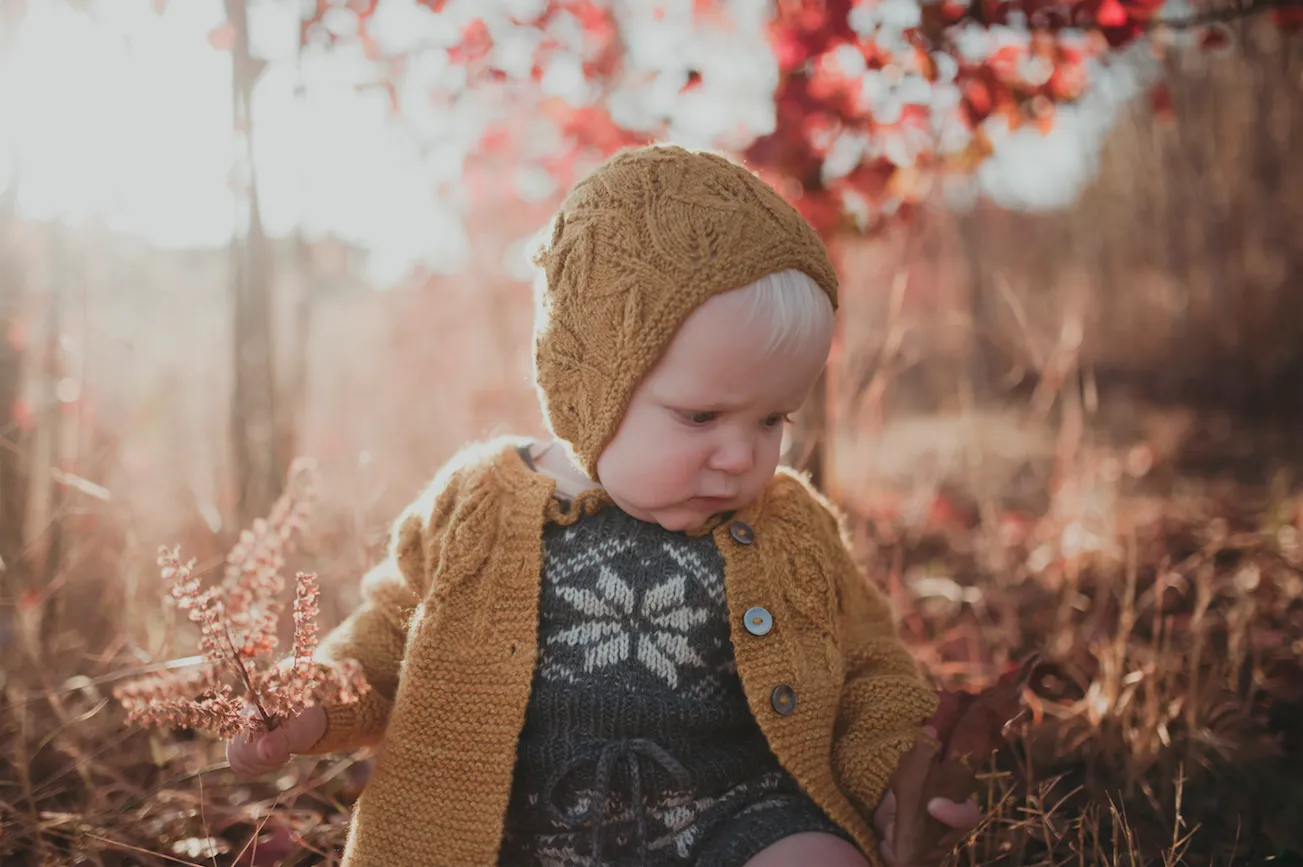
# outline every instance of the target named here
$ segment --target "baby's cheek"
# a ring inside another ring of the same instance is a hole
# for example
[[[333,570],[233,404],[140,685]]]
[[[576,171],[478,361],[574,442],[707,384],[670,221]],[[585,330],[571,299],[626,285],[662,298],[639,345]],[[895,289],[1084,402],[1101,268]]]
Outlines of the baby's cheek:
[[[711,474],[706,468],[707,456],[701,453],[699,449],[687,448],[676,451],[666,463],[666,481],[672,480],[678,492],[685,497],[696,496],[713,491],[718,485],[718,478],[710,485],[706,485],[706,478]]]
[[[684,498],[695,495],[695,467],[681,456],[673,453],[661,453],[658,457],[647,464],[644,479],[645,489],[655,500],[663,503],[676,502]]]

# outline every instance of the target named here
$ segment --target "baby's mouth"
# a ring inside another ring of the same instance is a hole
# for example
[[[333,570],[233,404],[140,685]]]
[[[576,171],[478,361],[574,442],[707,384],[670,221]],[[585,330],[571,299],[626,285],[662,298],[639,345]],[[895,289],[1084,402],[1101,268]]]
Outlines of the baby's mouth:
[[[730,497],[699,496],[693,498],[688,502],[696,503],[705,506],[721,506],[732,502],[736,498]]]

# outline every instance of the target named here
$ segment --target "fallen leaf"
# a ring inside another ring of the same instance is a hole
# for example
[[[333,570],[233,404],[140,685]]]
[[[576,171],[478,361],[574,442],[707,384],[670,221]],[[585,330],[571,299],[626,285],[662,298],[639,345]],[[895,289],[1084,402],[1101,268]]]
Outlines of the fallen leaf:
[[[939,708],[928,724],[938,733],[935,739],[924,734],[902,759],[892,779],[891,788],[895,792],[897,809],[894,827],[894,850],[898,867],[921,867],[932,864],[945,855],[939,842],[953,834],[953,829],[933,818],[926,807],[935,797],[962,802],[978,791],[975,769],[1002,744],[1005,727],[1020,711],[1023,690],[1031,680],[1040,656],[1034,654],[1021,664],[1005,673],[996,682],[979,693],[938,692]]]

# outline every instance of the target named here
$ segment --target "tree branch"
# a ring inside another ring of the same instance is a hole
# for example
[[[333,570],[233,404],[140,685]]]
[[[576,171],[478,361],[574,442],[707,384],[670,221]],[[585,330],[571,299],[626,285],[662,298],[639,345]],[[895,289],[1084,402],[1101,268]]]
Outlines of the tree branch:
[[[1163,19],[1154,19],[1144,24],[1145,30],[1153,30],[1163,28],[1177,30],[1187,29],[1217,23],[1226,23],[1251,17],[1273,9],[1292,8],[1303,8],[1303,0],[1252,0],[1246,4],[1238,1],[1233,5],[1214,9],[1179,18]]]

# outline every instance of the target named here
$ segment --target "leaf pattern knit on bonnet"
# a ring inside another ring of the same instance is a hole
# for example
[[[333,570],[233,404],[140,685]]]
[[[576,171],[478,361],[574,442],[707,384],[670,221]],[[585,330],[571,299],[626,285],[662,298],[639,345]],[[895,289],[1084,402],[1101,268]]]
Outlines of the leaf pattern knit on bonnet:
[[[617,154],[573,188],[554,220],[550,243],[535,259],[547,274],[535,336],[535,380],[545,418],[553,434],[569,444],[589,477],[598,481],[596,460],[614,435],[635,386],[655,364],[689,314],[714,295],[740,288],[770,274],[793,268],[810,276],[837,306],[837,278],[825,246],[809,223],[765,182],[720,154],[656,145]]]

